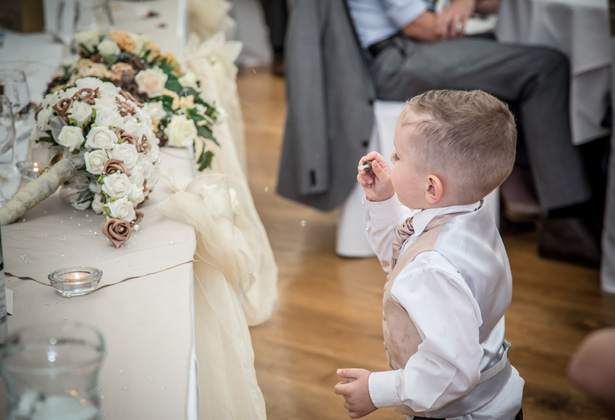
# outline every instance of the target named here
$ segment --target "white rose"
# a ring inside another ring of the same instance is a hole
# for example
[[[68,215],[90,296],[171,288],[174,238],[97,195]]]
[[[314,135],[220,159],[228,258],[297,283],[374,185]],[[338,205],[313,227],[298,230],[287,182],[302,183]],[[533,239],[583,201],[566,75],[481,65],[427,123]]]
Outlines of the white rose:
[[[75,150],[80,148],[84,140],[81,128],[72,126],[64,126],[61,131],[56,142],[61,145],[68,148],[71,152]]]
[[[151,147],[151,149],[145,154],[146,158],[150,163],[155,164],[159,159],[159,153],[160,147],[155,143],[150,143]]]
[[[153,120],[159,121],[166,116],[166,112],[165,112],[161,102],[155,101],[157,102],[153,102],[145,103],[143,109],[151,118]]]
[[[100,34],[99,30],[97,28],[88,31],[76,32],[73,36],[74,44],[81,45],[89,50],[93,52],[94,48],[99,44]]]
[[[104,82],[97,78],[91,77],[87,77],[85,78],[77,79],[75,83],[76,87],[79,89],[87,88],[89,89],[93,89],[100,88],[103,84]]]
[[[148,39],[147,37],[133,33],[128,33],[131,35],[135,42],[135,51],[137,54],[141,54],[140,53]]]
[[[87,136],[86,147],[93,149],[105,149],[109,150],[113,148],[117,144],[119,140],[116,134],[111,130],[103,126],[98,126],[91,129]]]
[[[113,83],[109,82],[103,82],[100,86],[99,93],[100,91],[101,96],[105,97],[109,97],[113,101],[115,100],[113,96],[114,95],[119,91],[119,88],[114,85]]]
[[[171,120],[171,121],[165,129],[164,132],[168,139],[168,145],[176,147],[184,147],[192,145],[197,135],[197,129],[192,119],[188,119],[185,115],[174,115]]]
[[[84,158],[85,156],[85,163],[87,171],[92,174],[99,175],[103,173],[104,166],[108,159],[107,154],[104,150],[98,150],[100,149],[90,152],[86,152]]]
[[[122,118],[122,119],[117,126],[130,133],[136,133],[139,127],[139,124],[136,118],[130,115],[126,115],[126,116]]]
[[[115,55],[119,55],[121,51],[120,48],[115,41],[108,39],[104,39],[103,41],[98,44],[98,49],[100,53],[104,56]]]
[[[125,197],[106,203],[104,206],[109,210],[111,217],[116,218],[122,219],[130,222],[136,218],[135,210],[133,204],[128,200],[129,199]]]
[[[129,200],[136,205],[144,201],[145,200],[145,196],[143,192],[143,186],[133,185],[129,195]]]
[[[50,130],[49,122],[53,112],[52,106],[47,105],[39,110],[36,119],[36,125],[40,131],[44,132],[45,131]]]
[[[120,144],[116,144],[109,152],[110,157],[116,159],[122,160],[125,168],[130,170],[134,167],[137,162],[139,155],[135,146],[129,143],[122,143]]]
[[[197,81],[196,76],[193,72],[187,71],[187,72],[178,78],[179,83],[184,87],[190,87],[196,89],[198,89]]]
[[[109,196],[114,198],[118,198],[125,197],[129,194],[132,187],[132,184],[130,180],[125,174],[116,172],[103,178],[102,191]]]
[[[72,88],[68,88],[60,92],[59,98],[61,99],[72,98],[72,97],[79,89],[75,87],[70,87]]]
[[[134,186],[139,186],[142,188],[145,180],[144,171],[145,165],[148,163],[143,159],[145,158],[140,157],[138,162],[135,166],[131,171],[130,179]]]
[[[96,117],[95,122],[97,126],[107,127],[110,126],[117,127],[121,123],[123,119],[115,110],[115,104],[112,105],[112,108],[108,108],[104,107],[105,103],[97,104],[93,107],[96,111]]]
[[[77,125],[82,126],[91,119],[92,109],[87,103],[78,101],[74,101],[69,112],[68,116],[76,121]]]
[[[91,204],[91,207],[95,213],[99,214],[103,212],[104,211],[103,207],[102,198],[102,194],[98,193],[94,195],[94,197]]]
[[[157,67],[153,68],[140,71],[135,77],[139,90],[145,93],[150,97],[156,97],[161,95],[167,81],[168,77],[160,68]]]
[[[39,127],[35,124],[32,129],[30,133],[30,137],[28,138],[32,141],[35,141],[39,139],[40,138],[45,136],[45,132],[41,131]]]

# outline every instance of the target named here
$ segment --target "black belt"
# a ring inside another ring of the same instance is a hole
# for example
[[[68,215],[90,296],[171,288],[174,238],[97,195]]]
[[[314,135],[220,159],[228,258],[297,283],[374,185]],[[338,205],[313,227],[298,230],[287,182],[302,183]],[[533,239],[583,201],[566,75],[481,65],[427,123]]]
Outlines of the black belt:
[[[399,36],[399,34],[395,34],[391,36],[375,43],[371,45],[367,48],[370,53],[373,57],[375,57],[385,49],[389,47],[391,45],[393,45],[393,39]]]

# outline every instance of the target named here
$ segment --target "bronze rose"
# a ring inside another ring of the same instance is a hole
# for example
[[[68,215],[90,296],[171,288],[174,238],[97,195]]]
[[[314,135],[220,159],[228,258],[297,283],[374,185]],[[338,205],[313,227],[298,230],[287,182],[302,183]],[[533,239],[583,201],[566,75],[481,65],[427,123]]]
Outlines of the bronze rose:
[[[140,142],[136,145],[136,148],[139,153],[146,153],[150,151],[151,150],[151,146],[147,139],[145,135],[143,135]]]
[[[90,105],[95,105],[95,100],[98,96],[99,88],[92,89],[90,88],[82,88],[73,95],[72,98],[73,101],[79,101],[84,102]]]
[[[136,146],[138,141],[138,137],[135,135],[125,131],[121,128],[117,127],[114,130],[114,132],[118,137],[122,143],[126,142]]]
[[[121,95],[128,100],[133,102],[140,108],[141,108],[145,105],[142,103],[137,99],[129,92],[124,90],[120,90],[119,94]]]
[[[135,115],[136,111],[133,105],[128,101],[123,101],[116,97],[116,102],[118,105],[117,109],[120,115],[120,116],[124,117],[129,114],[133,116]]]
[[[140,210],[135,210],[136,217],[133,221],[132,223],[136,225],[140,223],[142,220],[144,216],[144,212]]]
[[[73,101],[71,98],[64,98],[57,103],[52,107],[55,111],[59,113],[62,118],[66,121],[68,121],[68,119],[67,115],[68,111],[72,105]]]
[[[124,57],[123,56],[122,61],[128,64],[132,67],[134,68],[137,73],[140,71],[144,70],[147,68],[144,62],[139,58],[135,56],[129,55],[128,55]]]
[[[137,73],[136,72],[134,68],[128,64],[120,62],[115,64],[111,67],[112,77],[115,76],[117,77],[121,75],[126,74],[133,76]]]
[[[129,239],[131,231],[130,222],[122,219],[112,219],[114,218],[108,220],[103,227],[103,233],[116,248],[118,248],[125,242]]]
[[[126,176],[130,176],[132,174],[127,170],[126,170],[123,164],[123,161],[119,159],[108,159],[105,164],[102,172],[106,175],[110,175],[117,172],[125,174]]]

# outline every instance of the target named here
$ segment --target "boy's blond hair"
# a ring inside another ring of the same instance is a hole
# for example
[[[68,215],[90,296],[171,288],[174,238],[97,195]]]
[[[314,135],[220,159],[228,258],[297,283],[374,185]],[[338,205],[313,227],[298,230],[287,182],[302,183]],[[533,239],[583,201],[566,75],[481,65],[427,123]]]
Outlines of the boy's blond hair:
[[[423,170],[441,175],[448,182],[454,185],[458,204],[467,204],[475,202],[483,198],[501,184],[509,175],[512,170],[515,158],[517,132],[514,119],[506,104],[491,95],[479,90],[466,91],[450,90],[431,90],[415,97],[408,101],[402,113],[401,125],[417,123],[417,136],[413,139],[416,150],[423,156],[418,160],[424,164]]]

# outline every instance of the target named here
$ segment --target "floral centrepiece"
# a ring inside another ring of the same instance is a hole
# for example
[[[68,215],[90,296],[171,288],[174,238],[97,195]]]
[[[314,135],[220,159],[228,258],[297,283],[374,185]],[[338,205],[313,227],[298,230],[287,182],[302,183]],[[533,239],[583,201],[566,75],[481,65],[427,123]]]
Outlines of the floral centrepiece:
[[[62,73],[53,79],[48,88],[49,93],[64,88],[82,77],[96,77],[112,83],[128,92],[144,104],[144,110],[149,114],[152,121],[154,132],[160,141],[160,146],[185,147],[194,147],[197,166],[200,171],[210,167],[214,154],[206,146],[205,139],[218,144],[212,133],[214,124],[223,117],[224,111],[213,104],[207,98],[194,74],[190,72],[183,72],[176,57],[170,53],[162,53],[158,45],[145,37],[123,31],[114,31],[104,35],[97,28],[89,31],[77,33],[74,37],[74,47],[80,58],[76,61],[64,66]]]
[[[62,187],[61,194],[76,209],[83,210],[91,207],[97,213],[104,213],[107,219],[102,231],[117,248],[128,240],[132,229],[137,229],[144,213],[136,208],[144,202],[159,179],[159,141],[154,133],[150,115],[144,110],[144,106],[129,93],[108,82],[92,77],[76,79],[74,86],[58,90],[45,96],[36,114],[31,139],[52,149],[62,151],[64,157],[70,159],[78,173]]]

